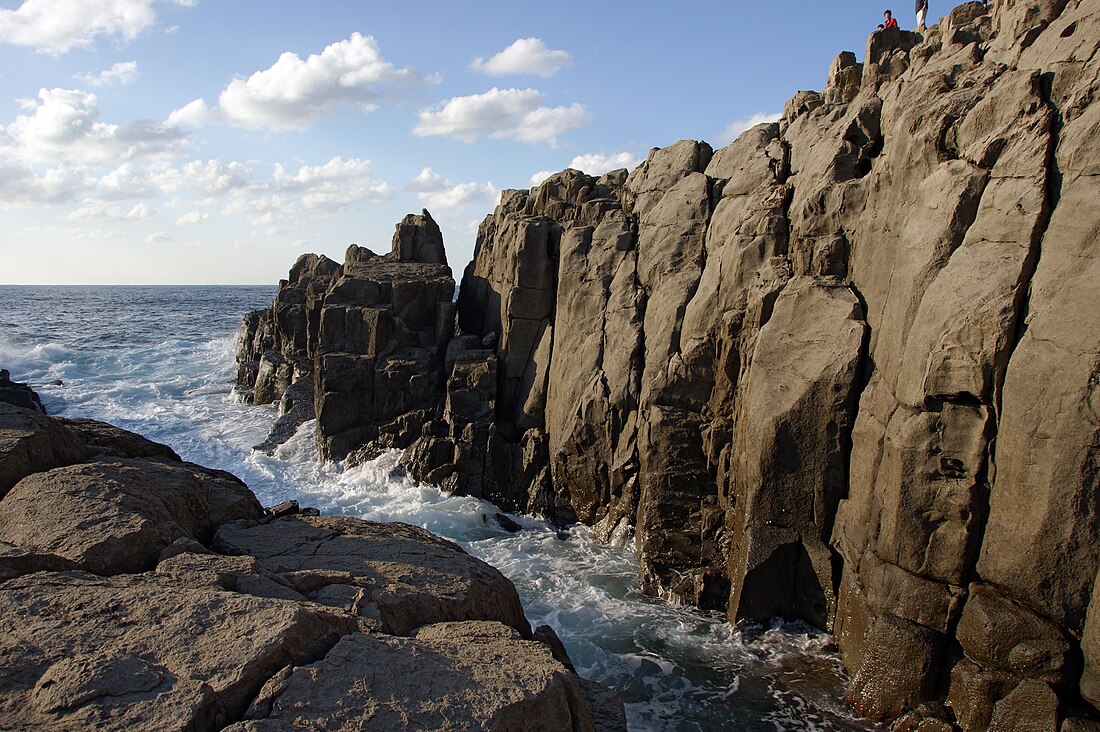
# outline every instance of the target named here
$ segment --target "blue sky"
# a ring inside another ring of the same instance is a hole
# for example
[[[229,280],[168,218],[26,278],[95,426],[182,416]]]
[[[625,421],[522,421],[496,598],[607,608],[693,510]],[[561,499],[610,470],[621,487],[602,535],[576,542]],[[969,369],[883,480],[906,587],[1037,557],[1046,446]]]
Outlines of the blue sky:
[[[472,254],[477,223],[494,207],[500,189],[528,187],[540,176],[573,165],[593,174],[637,164],[650,148],[693,137],[720,146],[749,121],[776,115],[796,89],[821,89],[830,61],[841,50],[861,51],[881,16],[882,3],[616,2],[437,2],[399,3],[267,0],[0,0],[0,283],[275,283],[300,253],[311,250],[340,260],[349,242],[387,252],[394,225],[404,214],[428,207],[443,229],[452,266],[458,273]],[[909,3],[896,9],[904,28],[912,23]]]

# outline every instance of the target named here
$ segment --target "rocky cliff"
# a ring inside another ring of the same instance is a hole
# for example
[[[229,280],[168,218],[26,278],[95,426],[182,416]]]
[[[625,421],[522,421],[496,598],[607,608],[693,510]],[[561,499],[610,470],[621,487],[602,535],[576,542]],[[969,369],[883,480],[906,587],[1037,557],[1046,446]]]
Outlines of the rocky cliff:
[[[0,729],[219,730],[271,732],[304,728],[334,730],[531,730],[593,732],[626,730],[622,702],[604,687],[576,676],[560,641],[547,625],[532,633],[514,586],[500,573],[453,544],[416,527],[318,515],[291,502],[265,511],[245,485],[230,474],[181,461],[171,449],[101,422],[53,418],[0,400],[0,687]]]
[[[848,699],[860,713],[912,729],[1096,729],[1100,699],[1100,600],[1092,600],[1100,562],[1099,403],[1100,161],[1100,6],[1084,0],[996,0],[960,5],[937,25],[918,33],[889,29],[871,35],[862,64],[850,52],[837,56],[822,92],[796,93],[779,123],[757,126],[721,151],[691,140],[653,151],[640,167],[595,178],[567,169],[531,191],[508,191],[480,228],[475,256],[463,275],[455,337],[438,319],[428,382],[436,388],[371,444],[404,447],[414,476],[508,506],[594,525],[608,541],[634,536],[644,588],[670,599],[728,611],[730,618],[802,617],[835,633],[852,677]],[[322,453],[340,456],[325,443],[334,433],[321,421]]]

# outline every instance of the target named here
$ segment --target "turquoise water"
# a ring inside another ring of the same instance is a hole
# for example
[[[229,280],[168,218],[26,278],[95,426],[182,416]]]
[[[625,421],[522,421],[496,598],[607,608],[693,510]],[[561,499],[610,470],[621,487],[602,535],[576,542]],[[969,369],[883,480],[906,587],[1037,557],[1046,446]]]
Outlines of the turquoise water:
[[[526,530],[512,535],[485,521],[496,509],[476,499],[451,497],[408,480],[398,466],[396,453],[351,469],[316,461],[311,422],[273,456],[252,453],[249,447],[263,440],[274,415],[272,408],[246,405],[233,396],[233,342],[242,313],[271,303],[273,287],[0,287],[0,367],[10,368],[13,378],[34,385],[52,414],[103,419],[170,445],[187,460],[237,473],[267,506],[292,497],[322,510],[376,520],[399,520],[424,527],[453,540],[500,569],[517,585],[532,623],[554,625],[580,672],[617,689],[626,701],[631,730],[866,730],[875,728],[850,716],[842,703],[843,675],[829,638],[799,623],[734,627],[718,615],[673,606],[638,593],[635,580],[636,559],[631,548],[601,545],[581,526],[563,537],[536,518],[516,517]]]

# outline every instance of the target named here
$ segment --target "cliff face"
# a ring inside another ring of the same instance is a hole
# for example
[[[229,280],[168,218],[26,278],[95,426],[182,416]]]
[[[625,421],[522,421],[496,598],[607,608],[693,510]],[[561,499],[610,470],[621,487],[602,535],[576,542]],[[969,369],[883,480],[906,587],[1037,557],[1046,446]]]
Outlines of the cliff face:
[[[237,339],[238,385],[257,405],[279,401],[279,419],[267,441],[258,448],[272,449],[291,436],[298,425],[316,415],[318,422],[318,447],[322,458],[340,460],[361,449],[363,458],[378,449],[407,447],[421,432],[442,388],[443,355],[453,331],[455,283],[448,268],[440,229],[425,210],[421,215],[410,215],[397,225],[389,255],[379,255],[353,244],[348,248],[343,266],[313,253],[301,256],[279,288],[273,307],[246,315]]]
[[[876,719],[948,719],[966,730],[1034,728],[1084,729],[1100,703],[1100,601],[1091,600],[1100,565],[1098,464],[1100,248],[1100,103],[1100,7],[1082,0],[1003,0],[961,5],[937,26],[918,33],[885,30],[871,36],[863,64],[846,52],[833,63],[824,92],[798,92],[777,124],[757,126],[720,151],[690,140],[653,152],[639,168],[594,178],[567,169],[531,191],[509,191],[482,225],[458,302],[460,334],[447,345],[434,410],[406,457],[416,476],[513,507],[594,525],[608,540],[634,535],[645,589],[674,600],[727,609],[731,618],[801,617],[835,632],[852,676],[849,702]]]

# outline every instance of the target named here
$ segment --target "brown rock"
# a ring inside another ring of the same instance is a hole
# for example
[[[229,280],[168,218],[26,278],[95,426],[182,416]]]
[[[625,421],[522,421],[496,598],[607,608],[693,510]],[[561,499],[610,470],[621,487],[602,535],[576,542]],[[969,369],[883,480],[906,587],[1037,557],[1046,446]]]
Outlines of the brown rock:
[[[0,612],[6,631],[0,638],[0,674],[6,681],[0,689],[0,715],[10,727],[24,729],[114,729],[159,728],[168,720],[179,729],[214,730],[239,717],[269,677],[287,663],[304,664],[319,659],[343,635],[355,629],[353,620],[296,604],[221,591],[192,589],[168,584],[150,575],[101,578],[79,573],[56,574],[40,573],[5,582],[0,597]]]
[[[315,571],[340,574],[313,577],[324,584],[303,587],[301,578],[293,581],[302,593],[315,602],[339,607],[355,615],[379,619],[383,632],[404,635],[425,624],[455,620],[485,619],[503,622],[530,638],[530,630],[514,587],[499,571],[465,553],[461,548],[422,529],[402,524],[380,524],[343,517],[288,517],[264,524],[244,522],[221,526],[212,545],[220,552],[257,557],[276,573]]]
[[[0,539],[27,549],[62,556],[89,572],[106,575],[147,570],[155,565],[162,551],[181,537],[209,542],[215,527],[227,521],[262,516],[262,508],[245,485],[231,475],[186,463],[168,463],[142,460],[116,459],[66,467],[32,475],[20,481],[0,503]]]
[[[0,498],[4,497],[16,483],[28,475],[79,462],[87,458],[90,452],[81,437],[69,430],[56,420],[43,414],[0,402]]]
[[[589,699],[576,676],[566,671],[542,644],[522,640],[513,628],[490,622],[463,622],[424,626],[411,638],[374,637],[358,634],[346,636],[319,662],[297,669],[263,693],[270,698],[270,709],[254,709],[250,715],[259,717],[229,728],[235,732],[269,732],[319,726],[334,730],[495,730],[530,729],[596,731],[626,730],[624,718],[620,725],[595,724]]]

